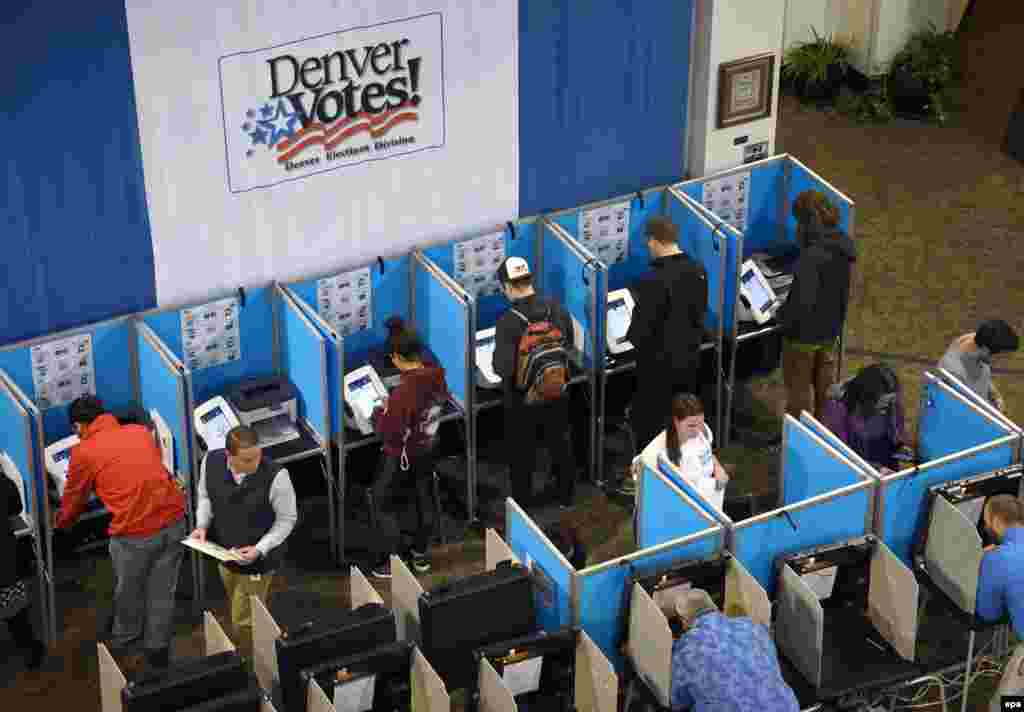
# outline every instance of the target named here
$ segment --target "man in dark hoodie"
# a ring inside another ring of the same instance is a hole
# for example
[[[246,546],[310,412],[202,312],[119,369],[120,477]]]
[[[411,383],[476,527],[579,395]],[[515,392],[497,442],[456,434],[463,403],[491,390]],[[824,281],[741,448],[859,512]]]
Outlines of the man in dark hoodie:
[[[376,410],[373,417],[375,430],[382,439],[382,463],[374,483],[373,492],[374,502],[380,516],[379,533],[381,560],[371,571],[375,577],[390,578],[390,555],[395,553],[411,561],[415,573],[427,573],[431,568],[428,553],[430,530],[426,515],[431,506],[430,486],[437,456],[438,432],[443,407],[449,396],[443,367],[425,362],[422,345],[417,335],[396,319],[389,325],[392,330],[390,341],[393,363],[401,373],[401,382],[391,392],[383,405]],[[416,517],[415,535],[409,547],[403,546],[399,517],[407,513],[399,510],[397,500],[411,491]]]
[[[704,268],[678,248],[678,228],[667,218],[658,216],[648,220],[645,229],[653,269],[630,287],[636,303],[627,338],[634,346],[637,358],[636,385],[630,416],[635,440],[641,447],[655,438],[663,429],[669,415],[673,394],[698,392],[697,376],[700,363],[700,347],[704,334],[704,322],[708,301],[708,286]]]
[[[838,228],[840,212],[821,192],[809,190],[798,195],[791,209],[797,221],[797,237],[801,250],[789,295],[778,316],[784,337],[783,372],[787,393],[786,411],[797,418],[804,409],[820,420],[829,391],[835,380],[835,363],[837,343],[847,315],[852,266],[856,259],[856,250],[852,240]]]

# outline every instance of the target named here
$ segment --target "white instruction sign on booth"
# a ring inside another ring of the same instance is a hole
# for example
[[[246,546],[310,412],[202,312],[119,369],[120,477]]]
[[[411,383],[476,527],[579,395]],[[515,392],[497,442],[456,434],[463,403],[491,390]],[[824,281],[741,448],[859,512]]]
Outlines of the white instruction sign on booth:
[[[317,280],[317,313],[342,336],[346,337],[363,330],[372,328],[372,283],[370,267],[365,267]]]
[[[82,334],[31,346],[30,353],[36,404],[43,410],[68,404],[80,396],[96,394],[95,375],[91,334]]]
[[[503,231],[490,234],[458,242],[453,245],[454,278],[463,288],[467,292],[476,298],[501,294],[497,271],[506,257],[505,238]]]
[[[182,342],[186,365],[192,371],[208,368],[237,360],[241,357],[239,301],[237,297],[230,297],[199,306],[181,310]]]
[[[705,208],[733,227],[741,232],[745,231],[748,225],[749,209],[750,171],[741,171],[708,181],[703,186],[703,203]]]
[[[609,266],[624,261],[628,255],[630,211],[630,201],[616,203],[580,211],[579,221],[580,225],[580,238],[583,245],[594,254],[605,264]]]

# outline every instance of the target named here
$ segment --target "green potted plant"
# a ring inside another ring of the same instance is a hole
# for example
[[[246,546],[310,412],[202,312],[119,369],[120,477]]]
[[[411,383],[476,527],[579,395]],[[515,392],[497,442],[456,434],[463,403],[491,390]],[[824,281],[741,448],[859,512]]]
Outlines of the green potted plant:
[[[830,36],[820,36],[812,26],[813,40],[792,47],[785,52],[781,73],[783,79],[796,93],[804,101],[830,102],[834,100],[850,68],[850,50],[848,46]]]
[[[904,48],[893,59],[890,72],[889,91],[895,110],[900,114],[928,115],[943,124],[947,119],[948,104],[947,93],[958,74],[956,40],[953,31],[939,32],[932,23],[929,28],[913,35]]]

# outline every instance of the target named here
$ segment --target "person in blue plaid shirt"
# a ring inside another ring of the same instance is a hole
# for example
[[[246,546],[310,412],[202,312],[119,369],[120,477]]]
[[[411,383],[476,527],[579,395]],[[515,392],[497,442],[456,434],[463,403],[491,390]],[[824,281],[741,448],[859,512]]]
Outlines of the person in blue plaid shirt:
[[[673,643],[670,703],[672,710],[692,710],[696,712],[798,712],[799,706],[795,695],[782,678],[775,646],[766,628],[748,618],[728,618],[722,614],[706,592],[700,589],[690,589],[666,602],[666,614],[680,619],[686,632]]]

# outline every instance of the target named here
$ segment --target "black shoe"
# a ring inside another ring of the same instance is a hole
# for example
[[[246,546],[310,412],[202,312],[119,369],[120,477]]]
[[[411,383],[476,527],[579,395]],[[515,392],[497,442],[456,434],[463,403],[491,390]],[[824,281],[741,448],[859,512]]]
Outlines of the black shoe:
[[[31,670],[38,669],[42,664],[47,652],[47,648],[45,644],[37,640],[32,643],[25,651],[26,667]]]
[[[170,649],[168,647],[154,650],[148,650],[145,657],[147,665],[151,668],[158,669],[162,669],[168,667],[169,663],[169,657]]]
[[[392,576],[390,565],[390,559],[384,559],[383,561],[372,568],[371,573],[373,577],[385,579],[390,579]]]

